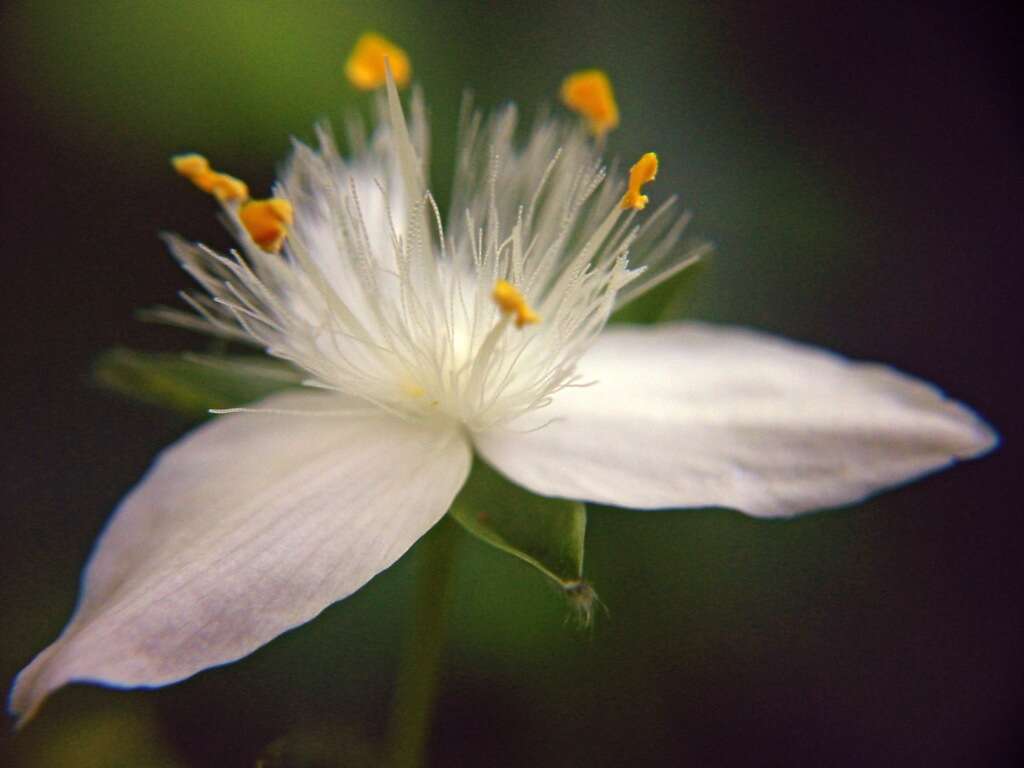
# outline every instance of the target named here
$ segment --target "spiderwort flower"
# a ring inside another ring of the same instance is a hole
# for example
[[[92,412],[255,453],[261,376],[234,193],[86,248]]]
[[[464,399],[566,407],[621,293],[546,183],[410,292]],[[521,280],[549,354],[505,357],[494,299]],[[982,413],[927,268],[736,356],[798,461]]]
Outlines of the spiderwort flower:
[[[19,675],[10,699],[12,712],[28,718],[51,691],[72,680],[123,686],[160,686],[243,656],[355,591],[396,560],[443,516],[467,477],[474,452],[514,481],[539,494],[644,509],[723,506],[761,517],[777,517],[854,502],[882,489],[988,451],[997,440],[988,425],[935,388],[884,366],[849,362],[835,355],[753,331],[688,322],[651,327],[605,326],[611,312],[686,266],[699,254],[677,254],[686,217],[674,214],[672,199],[649,212],[642,188],[657,175],[658,157],[644,154],[624,179],[603,169],[595,142],[619,120],[608,78],[592,71],[567,79],[562,96],[588,125],[547,118],[537,123],[523,145],[515,143],[517,112],[511,105],[487,119],[467,109],[462,125],[453,196],[446,226],[427,187],[427,129],[421,97],[414,92],[407,122],[386,54],[408,75],[409,62],[384,40],[361,41],[346,69],[357,87],[387,86],[378,96],[381,123],[368,139],[353,129],[351,157],[343,158],[327,130],[320,128],[318,149],[298,144],[271,198],[251,201],[247,187],[194,154],[174,158],[175,169],[219,200],[240,248],[229,257],[172,236],[169,247],[203,292],[186,297],[196,314],[171,312],[169,320],[253,345],[304,372],[306,388],[270,397],[203,425],[166,450],[114,514],[86,568],[80,603],[64,633]]]

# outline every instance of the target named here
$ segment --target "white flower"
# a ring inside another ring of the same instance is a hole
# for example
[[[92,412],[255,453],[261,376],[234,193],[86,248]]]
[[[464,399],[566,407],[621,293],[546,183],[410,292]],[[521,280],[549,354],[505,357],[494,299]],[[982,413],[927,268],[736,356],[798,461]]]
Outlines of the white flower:
[[[178,159],[179,170],[222,199],[242,252],[228,257],[172,237],[171,249],[206,293],[188,298],[199,315],[174,315],[179,322],[252,343],[305,372],[309,388],[275,396],[204,425],[164,452],[116,511],[86,569],[81,601],[64,633],[19,675],[11,699],[11,711],[27,718],[53,689],[76,679],[121,686],[159,686],[241,657],[350,594],[392,563],[443,516],[468,475],[474,451],[508,477],[536,493],[643,509],[720,506],[770,518],[848,503],[990,449],[997,438],[972,412],[926,384],[882,366],[849,362],[830,353],[745,330],[691,323],[605,328],[610,312],[690,263],[676,251],[685,218],[673,214],[671,201],[647,214],[639,185],[655,175],[656,158],[642,157],[628,182],[604,171],[594,143],[578,125],[541,119],[522,146],[515,144],[516,111],[510,106],[488,120],[466,111],[447,227],[426,187],[427,128],[420,100],[414,96],[409,127],[392,84],[381,104],[387,118],[366,143],[355,134],[352,159],[343,159],[325,130],[317,150],[298,144],[271,201],[242,203],[249,191],[196,156]]]

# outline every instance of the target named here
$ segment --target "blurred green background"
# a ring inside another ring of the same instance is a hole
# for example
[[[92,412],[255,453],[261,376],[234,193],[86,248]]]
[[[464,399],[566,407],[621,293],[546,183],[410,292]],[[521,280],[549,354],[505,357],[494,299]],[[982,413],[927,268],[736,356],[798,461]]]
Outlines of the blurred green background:
[[[1020,710],[1023,677],[1017,375],[1021,335],[1016,302],[1021,244],[1021,146],[1011,24],[999,6],[814,3],[597,3],[125,1],[7,3],[2,12],[4,335],[4,440],[0,600],[0,680],[5,685],[63,626],[74,603],[80,569],[111,507],[185,423],[169,413],[118,399],[89,382],[90,360],[114,344],[152,350],[203,349],[203,338],[133,320],[135,308],[170,302],[187,281],[155,239],[162,228],[221,246],[227,242],[206,199],[172,175],[168,155],[197,149],[265,194],[292,135],[309,138],[313,121],[368,106],[341,76],[344,57],[360,31],[375,28],[405,46],[430,103],[434,137],[434,188],[445,195],[459,100],[466,87],[487,107],[513,98],[529,116],[554,98],[563,74],[580,67],[603,66],[616,84],[623,121],[608,150],[627,159],[656,148],[664,164],[653,194],[677,191],[696,215],[692,231],[715,242],[716,254],[686,308],[691,316],[755,326],[912,371],[978,408],[1004,435],[1000,452],[856,507],[784,523],[757,522],[724,510],[649,513],[595,507],[590,513],[586,569],[609,611],[589,633],[567,626],[564,601],[530,568],[464,535],[431,758],[434,765],[1013,765],[1024,756]],[[269,765],[365,764],[383,732],[413,575],[416,550],[353,597],[244,660],[154,693],[76,686],[58,693],[23,733],[0,735],[0,764],[23,766],[249,766],[269,754]]]

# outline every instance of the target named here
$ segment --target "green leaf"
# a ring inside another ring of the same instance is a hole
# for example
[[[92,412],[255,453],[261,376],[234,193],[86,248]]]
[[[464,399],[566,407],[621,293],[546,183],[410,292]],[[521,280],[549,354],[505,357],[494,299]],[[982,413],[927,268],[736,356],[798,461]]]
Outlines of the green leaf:
[[[691,265],[620,309],[611,318],[612,322],[639,324],[649,324],[679,318],[685,313],[688,306],[692,301],[698,285],[708,272],[710,260],[709,256],[703,256]]]
[[[582,502],[540,497],[510,482],[483,462],[476,460],[468,482],[453,503],[450,513],[467,531],[481,540],[528,563],[554,582],[565,594],[587,622],[596,596],[583,578],[584,541],[586,525],[586,510]]]
[[[103,387],[147,403],[171,409],[194,419],[205,418],[211,408],[227,408],[245,405],[287,387],[300,385],[301,378],[295,370],[283,363],[256,356],[206,356],[190,354],[153,354],[118,348],[103,353],[95,362],[93,372],[95,378]]]

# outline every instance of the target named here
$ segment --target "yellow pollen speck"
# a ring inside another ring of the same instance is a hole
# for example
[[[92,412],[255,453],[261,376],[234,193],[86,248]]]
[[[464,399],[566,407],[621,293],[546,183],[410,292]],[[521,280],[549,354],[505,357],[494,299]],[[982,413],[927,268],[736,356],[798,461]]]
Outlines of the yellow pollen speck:
[[[230,175],[214,171],[206,158],[199,154],[191,153],[172,157],[172,165],[179,174],[189,179],[201,190],[213,195],[222,201],[244,201],[248,199],[249,193],[247,185],[240,180]]]
[[[642,186],[655,179],[658,169],[658,158],[654,152],[647,152],[630,169],[628,189],[621,202],[621,208],[625,210],[631,209],[636,210],[644,210],[650,198],[640,192]]]
[[[411,73],[411,66],[408,56],[403,50],[387,39],[377,34],[368,32],[363,34],[358,40],[345,65],[345,74],[352,85],[361,90],[374,90],[384,85],[386,81],[385,59],[389,65],[396,85],[400,88],[408,84]]]
[[[256,200],[248,202],[240,208],[239,214],[242,224],[256,243],[267,252],[277,253],[280,249],[294,218],[291,203],[278,197],[265,200]]]
[[[602,70],[592,69],[571,73],[563,82],[561,88],[561,99],[567,107],[580,114],[587,120],[591,132],[600,137],[619,125],[619,112],[610,81]]]
[[[515,286],[506,280],[499,280],[495,285],[492,296],[499,308],[506,314],[515,313],[517,329],[526,325],[535,324],[540,321],[539,315],[530,307],[525,298]]]
[[[402,384],[402,389],[405,394],[414,399],[422,397],[426,394],[425,388],[411,381],[407,381]]]

